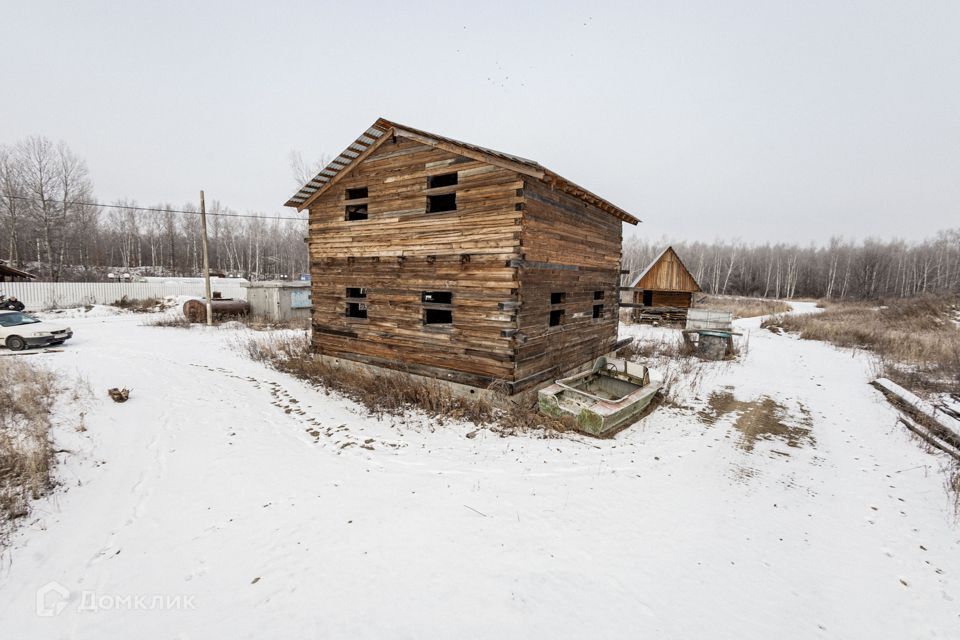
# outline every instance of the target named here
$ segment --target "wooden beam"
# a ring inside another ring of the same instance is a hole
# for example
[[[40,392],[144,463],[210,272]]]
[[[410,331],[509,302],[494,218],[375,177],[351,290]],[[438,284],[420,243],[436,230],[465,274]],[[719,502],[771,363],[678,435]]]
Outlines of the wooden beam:
[[[446,151],[511,170],[540,179],[544,177],[544,172],[522,163],[511,161],[492,154],[482,152],[466,146],[451,143],[395,126],[396,135],[411,139]]]
[[[580,270],[580,267],[573,265],[568,265],[556,263],[531,261],[523,259],[516,258],[510,260],[508,264],[511,268],[540,269],[569,270],[575,271]]]

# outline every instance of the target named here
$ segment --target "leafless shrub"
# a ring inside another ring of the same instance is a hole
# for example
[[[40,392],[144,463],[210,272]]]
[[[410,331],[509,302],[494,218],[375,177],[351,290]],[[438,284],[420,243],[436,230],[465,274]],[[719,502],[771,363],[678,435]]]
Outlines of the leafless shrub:
[[[119,308],[131,311],[137,313],[151,313],[160,311],[166,308],[164,300],[155,297],[140,299],[131,299],[124,295],[121,299],[114,302],[109,305]]]
[[[733,296],[717,296],[707,295],[697,302],[696,307],[719,311],[724,311],[732,313],[734,318],[747,318],[781,313],[785,313],[791,310],[791,306],[786,302],[778,300]]]
[[[292,318],[287,320],[277,321],[262,316],[252,315],[246,315],[235,318],[236,321],[251,329],[258,331],[270,331],[282,329],[305,330],[309,328],[311,320],[307,317],[301,318]]]
[[[663,385],[660,393],[668,404],[681,404],[681,400],[687,392],[699,386],[706,367],[715,366],[716,363],[705,362],[696,357],[693,346],[684,340],[680,332],[670,332],[637,340],[618,351],[619,356],[631,361],[640,363],[659,372],[663,377]]]
[[[273,331],[286,329],[295,330],[305,330],[309,328],[309,318],[292,319],[285,321],[274,321],[261,316],[243,315],[241,316],[226,316],[221,318],[215,317],[214,324],[219,325],[226,323],[237,323],[233,326],[242,326],[257,331]],[[173,313],[145,323],[149,326],[155,326],[171,328],[184,328],[188,329],[192,326],[204,323],[192,323],[180,313]]]
[[[504,396],[501,402],[493,402],[482,396],[474,398],[456,394],[447,386],[433,380],[410,376],[402,372],[374,373],[362,367],[345,366],[341,367],[319,357],[311,351],[309,338],[305,335],[279,335],[241,339],[240,345],[252,359],[346,397],[362,405],[376,416],[390,415],[397,416],[411,409],[419,410],[430,416],[441,419],[463,420],[486,426],[505,436],[521,431],[540,430],[545,434],[566,432],[575,428],[572,421],[559,420],[539,413],[534,398],[528,401]]]
[[[635,361],[639,361],[643,359],[664,358],[679,358],[693,355],[692,346],[683,340],[680,332],[670,332],[648,338],[636,339],[618,352],[619,356]]]
[[[954,464],[952,468],[948,473],[945,482],[947,491],[953,498],[954,513],[960,518],[960,464]]]
[[[46,494],[52,487],[52,474],[53,452],[50,440],[51,416],[52,407],[63,390],[55,374],[19,359],[9,358],[0,369],[0,544],[9,531],[10,522],[29,513],[29,502]]]
[[[166,315],[146,323],[148,326],[152,326],[172,328],[178,328],[189,329],[194,325],[181,314],[173,314],[171,315]]]

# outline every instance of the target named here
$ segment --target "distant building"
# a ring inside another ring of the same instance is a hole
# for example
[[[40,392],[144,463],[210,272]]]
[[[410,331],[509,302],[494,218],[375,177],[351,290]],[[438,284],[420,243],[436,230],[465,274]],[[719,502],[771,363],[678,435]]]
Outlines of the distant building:
[[[35,275],[11,266],[4,261],[0,261],[0,282],[23,282],[36,279]]]
[[[313,348],[322,355],[484,388],[495,386],[511,394],[538,387],[611,351],[617,343],[622,224],[639,222],[633,215],[536,163],[526,159],[379,119],[285,204],[309,212],[309,251],[311,267]]]
[[[672,247],[667,246],[630,284],[633,297],[633,316],[635,321],[647,323],[674,324],[685,323],[688,309],[692,306],[693,293],[701,292],[701,288]]]

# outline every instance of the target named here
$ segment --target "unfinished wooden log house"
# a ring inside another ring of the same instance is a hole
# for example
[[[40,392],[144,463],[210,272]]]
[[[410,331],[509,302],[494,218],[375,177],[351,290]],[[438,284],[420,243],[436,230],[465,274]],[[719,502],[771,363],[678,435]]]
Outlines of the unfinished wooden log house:
[[[692,306],[693,294],[701,291],[701,288],[672,247],[668,246],[633,279],[628,290],[632,292],[633,304],[633,317],[636,322],[667,324],[682,324],[686,322],[687,310]]]
[[[380,119],[285,204],[309,212],[309,250],[311,262],[313,346],[319,354],[485,388],[495,385],[512,394],[544,384],[612,350],[617,342],[622,222],[637,224],[636,217],[532,161]]]

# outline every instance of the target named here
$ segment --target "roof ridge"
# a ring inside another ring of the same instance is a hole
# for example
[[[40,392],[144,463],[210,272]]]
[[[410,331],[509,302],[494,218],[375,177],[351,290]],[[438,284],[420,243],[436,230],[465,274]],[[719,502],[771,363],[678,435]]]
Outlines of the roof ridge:
[[[672,252],[683,269],[694,283],[698,290],[702,290],[699,284],[693,274],[683,261],[679,254],[673,249],[672,245],[668,245],[653,259],[647,265],[631,282],[630,287],[637,287],[639,283],[650,271],[668,252]]]
[[[355,162],[361,160],[368,155],[386,139],[385,134],[391,130],[422,138],[425,143],[437,142],[451,145],[457,148],[482,155],[487,162],[504,164],[509,168],[544,181],[628,223],[635,224],[641,221],[628,212],[541,165],[536,161],[421,130],[379,117],[367,130],[291,197],[284,205],[301,210],[328,188]]]

